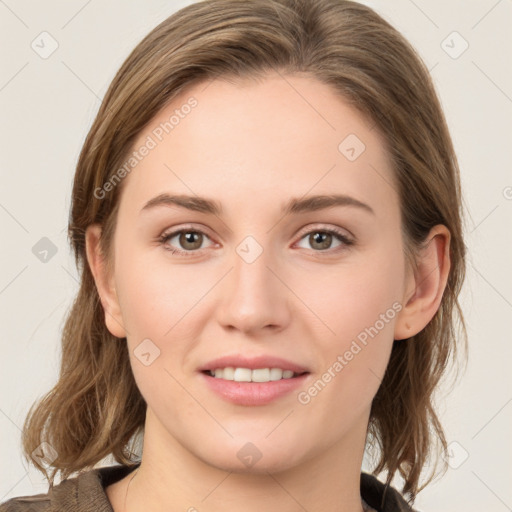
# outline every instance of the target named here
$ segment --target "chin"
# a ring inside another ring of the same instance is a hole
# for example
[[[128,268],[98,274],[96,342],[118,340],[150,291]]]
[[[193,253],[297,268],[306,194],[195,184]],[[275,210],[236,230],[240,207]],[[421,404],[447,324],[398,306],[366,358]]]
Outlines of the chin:
[[[208,447],[204,446],[200,453],[196,453],[197,457],[207,464],[224,471],[242,474],[260,474],[275,473],[287,470],[298,464],[306,456],[297,452],[297,444],[290,440],[290,444],[284,444],[280,441],[275,443],[269,439],[261,439],[255,436],[255,441],[250,441],[251,436],[246,436],[243,441],[240,437]]]

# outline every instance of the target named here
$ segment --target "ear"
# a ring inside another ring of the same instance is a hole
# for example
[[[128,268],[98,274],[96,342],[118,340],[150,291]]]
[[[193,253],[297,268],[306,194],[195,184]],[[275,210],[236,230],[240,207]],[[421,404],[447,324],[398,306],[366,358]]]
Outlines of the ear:
[[[105,257],[101,251],[100,244],[101,226],[98,224],[91,224],[86,230],[85,236],[87,260],[95,281],[96,286],[105,314],[105,324],[111,334],[119,338],[126,338],[126,331],[124,327],[120,306],[114,284],[114,276],[109,274]]]
[[[403,308],[400,312],[395,323],[394,339],[398,340],[410,338],[421,331],[431,320],[439,308],[446,285],[451,264],[450,259],[450,242],[451,236],[449,230],[443,225],[436,225],[431,230],[426,241],[426,245],[422,248],[419,256],[418,267],[414,274],[410,271],[406,280],[406,292],[402,300]]]

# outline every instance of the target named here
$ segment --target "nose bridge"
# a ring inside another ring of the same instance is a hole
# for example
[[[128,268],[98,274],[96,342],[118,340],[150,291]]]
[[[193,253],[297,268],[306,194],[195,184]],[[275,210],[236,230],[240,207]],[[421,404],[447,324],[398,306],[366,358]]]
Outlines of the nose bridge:
[[[250,297],[252,291],[257,292],[261,295],[266,293],[265,289],[272,285],[269,278],[271,273],[268,267],[272,265],[272,256],[267,246],[264,250],[262,245],[258,243],[254,237],[249,236],[236,247],[236,255],[233,262],[234,266],[233,275],[235,293],[241,293],[246,297]]]
[[[223,292],[222,305],[219,309],[219,321],[226,326],[232,326],[244,331],[255,330],[269,325],[282,327],[288,320],[288,311],[286,290],[276,277],[271,269],[274,265],[275,260],[272,256],[271,251],[262,244],[253,236],[247,236],[236,248],[233,257],[233,267]]]

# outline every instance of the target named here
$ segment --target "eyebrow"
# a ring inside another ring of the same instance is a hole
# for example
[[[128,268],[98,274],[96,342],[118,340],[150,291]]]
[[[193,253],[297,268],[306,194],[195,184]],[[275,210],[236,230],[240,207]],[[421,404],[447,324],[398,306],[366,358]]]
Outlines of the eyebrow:
[[[374,210],[367,204],[357,199],[347,195],[335,194],[330,195],[318,195],[301,198],[291,198],[282,208],[282,214],[285,215],[315,211],[340,206],[348,206],[355,207],[372,214],[375,215]],[[171,195],[166,193],[162,193],[148,201],[141,210],[141,212],[149,210],[161,206],[171,207],[176,206],[190,210],[219,216],[222,212],[222,207],[220,203],[216,201],[198,196],[180,195]]]

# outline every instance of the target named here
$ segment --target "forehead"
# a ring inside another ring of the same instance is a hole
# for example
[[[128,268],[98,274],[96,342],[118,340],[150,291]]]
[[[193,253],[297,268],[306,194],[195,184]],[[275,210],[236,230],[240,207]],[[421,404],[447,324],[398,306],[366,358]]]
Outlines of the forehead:
[[[384,139],[372,123],[349,104],[329,86],[307,76],[270,74],[258,81],[248,80],[234,82],[220,79],[197,84],[183,91],[155,116],[133,145],[134,151],[145,145],[151,148],[129,174],[123,195],[126,201],[141,208],[145,202],[160,193],[167,192],[214,197],[238,207],[259,206],[275,204],[277,210],[290,197],[308,194],[345,193],[372,205],[375,211],[399,202]]]

